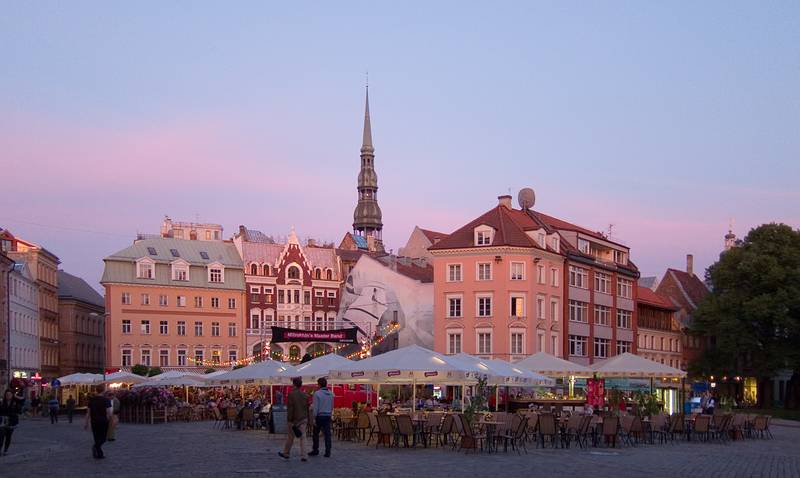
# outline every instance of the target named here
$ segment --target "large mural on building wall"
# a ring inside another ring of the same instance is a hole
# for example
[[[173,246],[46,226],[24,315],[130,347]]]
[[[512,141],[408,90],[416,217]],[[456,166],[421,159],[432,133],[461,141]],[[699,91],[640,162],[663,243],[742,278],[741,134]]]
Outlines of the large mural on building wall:
[[[396,347],[402,347],[414,344],[433,349],[433,284],[420,282],[396,271],[389,266],[364,254],[346,279],[338,319],[351,322],[362,328],[368,336],[374,335],[376,331],[384,330],[393,320],[400,325],[396,341],[390,338],[373,351],[379,352]]]

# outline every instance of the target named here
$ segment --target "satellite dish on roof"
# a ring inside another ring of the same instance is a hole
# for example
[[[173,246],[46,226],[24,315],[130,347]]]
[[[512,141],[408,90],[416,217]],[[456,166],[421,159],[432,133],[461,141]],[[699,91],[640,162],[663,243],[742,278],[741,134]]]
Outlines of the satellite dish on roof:
[[[530,209],[534,206],[535,200],[535,193],[533,189],[529,188],[524,188],[519,191],[518,196],[518,202],[521,209],[526,210]]]

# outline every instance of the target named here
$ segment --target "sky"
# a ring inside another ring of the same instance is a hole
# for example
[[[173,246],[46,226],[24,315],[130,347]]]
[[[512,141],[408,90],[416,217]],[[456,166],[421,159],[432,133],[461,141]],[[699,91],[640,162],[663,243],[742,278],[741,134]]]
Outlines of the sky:
[[[0,23],[0,225],[57,253],[64,269],[99,287],[104,257],[131,244],[137,232],[157,233],[163,217],[221,223],[228,238],[242,225],[283,236],[294,226],[299,236],[338,242],[352,226],[363,119],[365,76],[369,72],[370,103],[385,243],[395,251],[404,244],[415,225],[445,232],[453,231],[497,204],[497,196],[532,186],[537,196],[535,209],[601,232],[612,226],[612,238],[627,244],[643,275],[662,275],[667,267],[684,268],[686,253],[694,254],[696,272],[716,261],[731,220],[737,236],[764,222],[800,223],[800,1],[622,2],[200,2],[7,2]]]

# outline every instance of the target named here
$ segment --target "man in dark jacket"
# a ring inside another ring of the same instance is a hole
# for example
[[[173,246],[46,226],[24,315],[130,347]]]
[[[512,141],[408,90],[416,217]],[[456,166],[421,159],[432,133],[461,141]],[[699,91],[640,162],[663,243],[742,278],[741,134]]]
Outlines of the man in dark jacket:
[[[94,458],[99,459],[105,458],[102,447],[107,438],[109,422],[112,417],[113,411],[112,403],[107,397],[103,396],[103,386],[98,386],[89,400],[84,429],[88,429],[90,424],[94,440],[92,450]]]
[[[334,401],[334,396],[327,387],[327,382],[326,378],[322,377],[317,380],[319,388],[313,395],[312,406],[312,413],[315,423],[312,441],[313,447],[312,452],[308,455],[313,456],[319,455],[319,435],[321,431],[324,437],[325,447],[324,457],[331,457],[332,437],[331,424]]]
[[[307,461],[307,456],[305,446],[305,435],[308,419],[308,395],[302,391],[302,381],[300,377],[296,377],[291,380],[295,388],[289,394],[287,400],[287,420],[289,428],[287,435],[287,439],[283,451],[278,453],[282,458],[289,460],[290,452],[295,438],[299,438],[301,461]]]

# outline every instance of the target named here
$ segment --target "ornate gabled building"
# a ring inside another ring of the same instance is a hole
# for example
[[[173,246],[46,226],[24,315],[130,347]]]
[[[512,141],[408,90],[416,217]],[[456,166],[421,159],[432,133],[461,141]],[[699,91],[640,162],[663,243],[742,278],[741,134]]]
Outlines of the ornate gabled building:
[[[371,124],[369,108],[369,98],[367,89],[361,153],[361,167],[358,177],[358,202],[354,212],[353,235],[362,237],[375,244],[373,249],[383,251],[382,236],[382,213],[377,200],[378,180],[374,165],[374,149],[372,141]]]
[[[243,261],[245,273],[246,301],[246,354],[255,356],[264,355],[268,349],[274,359],[287,358],[297,362],[307,353],[313,354],[328,351],[329,344],[305,342],[279,344],[271,342],[273,326],[307,330],[326,330],[348,326],[336,321],[342,277],[341,265],[334,248],[309,245],[302,247],[293,229],[290,233],[285,244],[277,243],[263,233],[240,226],[239,233],[234,236],[233,241]]]

